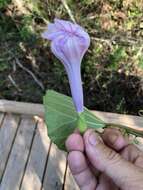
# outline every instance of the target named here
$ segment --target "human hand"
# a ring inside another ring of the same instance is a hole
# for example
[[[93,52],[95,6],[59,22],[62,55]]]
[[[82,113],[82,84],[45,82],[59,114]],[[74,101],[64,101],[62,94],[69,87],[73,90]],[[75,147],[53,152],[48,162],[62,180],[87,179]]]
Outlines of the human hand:
[[[123,137],[119,130],[107,128],[103,133],[102,138],[96,133],[90,129],[86,131],[82,138],[81,134],[75,133],[69,136],[66,142],[66,147],[69,152],[68,156],[68,160],[69,166],[74,177],[81,190],[139,190],[143,190],[143,153],[135,145],[129,144],[128,140]]]

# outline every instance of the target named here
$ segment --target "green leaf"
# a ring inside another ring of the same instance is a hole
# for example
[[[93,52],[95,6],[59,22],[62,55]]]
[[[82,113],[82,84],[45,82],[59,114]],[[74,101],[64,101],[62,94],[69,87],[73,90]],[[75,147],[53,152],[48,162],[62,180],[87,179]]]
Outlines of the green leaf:
[[[48,130],[48,135],[51,139],[60,149],[65,150],[66,150],[65,146],[65,142],[67,138],[77,127],[79,120],[78,122],[79,117],[75,109],[71,98],[62,94],[56,92],[52,90],[48,90],[43,98],[45,110],[45,120]],[[101,128],[105,127],[105,123],[98,118],[94,115],[86,108],[84,108],[84,112],[83,112],[86,123],[88,128],[95,128],[93,129]]]
[[[108,64],[108,68],[112,69],[113,70],[117,70],[119,66],[120,61],[122,61],[126,56],[127,55],[124,47],[116,47],[112,54],[109,55],[109,59],[110,63]]]
[[[138,65],[142,70],[143,68],[143,57],[141,55],[138,60]]]

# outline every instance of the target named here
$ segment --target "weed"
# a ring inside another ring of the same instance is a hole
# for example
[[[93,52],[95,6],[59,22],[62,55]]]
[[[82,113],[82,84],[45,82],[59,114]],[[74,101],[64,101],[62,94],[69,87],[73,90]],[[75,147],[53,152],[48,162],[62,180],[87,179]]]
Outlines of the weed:
[[[126,57],[127,57],[127,55],[124,47],[120,47],[116,46],[113,52],[110,54],[109,59],[109,63],[108,67],[113,70],[117,70],[119,67],[121,61]]]

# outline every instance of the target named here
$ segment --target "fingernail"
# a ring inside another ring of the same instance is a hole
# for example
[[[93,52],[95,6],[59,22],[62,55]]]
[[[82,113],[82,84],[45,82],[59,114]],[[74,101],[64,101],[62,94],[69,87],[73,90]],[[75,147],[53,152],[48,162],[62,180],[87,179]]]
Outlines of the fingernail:
[[[109,140],[113,145],[115,143],[118,137],[118,134],[112,134],[109,136]]]
[[[95,145],[98,144],[100,142],[100,138],[99,135],[95,134],[97,133],[92,133],[89,135],[89,139],[88,139],[90,144],[93,146],[97,146]]]

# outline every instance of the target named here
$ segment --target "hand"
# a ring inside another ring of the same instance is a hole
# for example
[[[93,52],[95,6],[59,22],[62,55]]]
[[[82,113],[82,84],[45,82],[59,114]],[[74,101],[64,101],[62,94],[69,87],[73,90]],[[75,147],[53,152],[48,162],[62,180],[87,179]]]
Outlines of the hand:
[[[81,190],[139,190],[143,190],[143,153],[135,146],[128,143],[128,140],[123,137],[119,130],[115,129],[111,129],[109,128],[104,131],[102,138],[96,133],[90,129],[86,131],[83,137],[77,133],[70,135],[66,142],[66,147],[69,152],[68,156],[68,160],[69,166],[74,177]]]

